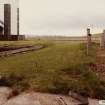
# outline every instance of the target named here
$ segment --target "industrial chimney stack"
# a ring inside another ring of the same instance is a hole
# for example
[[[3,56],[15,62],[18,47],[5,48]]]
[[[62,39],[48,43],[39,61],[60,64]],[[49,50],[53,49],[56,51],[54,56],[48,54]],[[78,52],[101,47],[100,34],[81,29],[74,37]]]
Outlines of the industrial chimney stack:
[[[4,4],[4,35],[7,36],[11,35],[11,4]]]
[[[19,32],[19,8],[17,8],[17,35],[21,34]]]

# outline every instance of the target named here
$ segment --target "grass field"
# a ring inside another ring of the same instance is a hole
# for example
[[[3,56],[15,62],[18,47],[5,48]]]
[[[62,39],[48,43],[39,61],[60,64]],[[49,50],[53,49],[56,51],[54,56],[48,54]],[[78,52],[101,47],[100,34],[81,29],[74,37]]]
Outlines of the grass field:
[[[0,84],[10,86],[15,89],[21,92],[22,91],[29,91],[31,90],[45,92],[58,93],[67,94],[70,90],[78,93],[84,95],[92,97],[101,98],[105,98],[105,81],[101,80],[101,78],[96,75],[96,74],[89,70],[89,64],[95,62],[95,54],[96,52],[95,47],[91,47],[91,51],[89,56],[86,55],[86,48],[85,44],[77,42],[61,41],[36,41],[32,40],[32,41],[9,42],[0,42],[0,46],[7,45],[24,45],[28,44],[32,45],[40,43],[43,44],[47,45],[47,47],[43,49],[37,51],[29,52],[21,54],[17,54],[12,56],[6,57],[1,57],[0,60],[0,75],[4,77],[0,80]]]

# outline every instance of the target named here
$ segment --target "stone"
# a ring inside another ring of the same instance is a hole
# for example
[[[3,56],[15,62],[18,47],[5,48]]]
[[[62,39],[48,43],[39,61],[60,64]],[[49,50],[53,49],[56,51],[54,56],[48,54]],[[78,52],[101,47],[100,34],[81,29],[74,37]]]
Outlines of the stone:
[[[2,105],[7,101],[10,96],[11,98],[12,91],[13,90],[7,87],[0,87],[0,105]]]
[[[89,97],[88,101],[89,99],[89,105],[99,105],[99,100],[94,99],[90,99]]]
[[[69,96],[60,95],[50,94],[44,93],[33,92],[29,93],[23,93],[17,96],[10,99],[4,104],[2,105],[79,105],[80,103],[80,102],[74,99]]]
[[[69,97],[70,96],[75,99],[80,101],[82,103],[79,105],[88,105],[89,104],[88,99],[88,97],[85,97],[78,94],[74,92],[70,91],[69,93]]]

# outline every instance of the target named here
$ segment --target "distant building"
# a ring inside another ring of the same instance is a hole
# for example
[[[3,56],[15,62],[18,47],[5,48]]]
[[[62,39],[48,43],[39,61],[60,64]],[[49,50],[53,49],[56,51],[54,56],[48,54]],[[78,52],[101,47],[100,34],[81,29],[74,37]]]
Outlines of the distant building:
[[[21,40],[25,39],[25,36],[23,35],[19,35],[19,9],[18,2],[16,2],[20,0],[10,0],[10,2],[7,1],[9,0],[4,0],[6,1],[2,1],[2,3],[0,3],[1,14],[0,17],[1,17],[0,22],[0,40]]]

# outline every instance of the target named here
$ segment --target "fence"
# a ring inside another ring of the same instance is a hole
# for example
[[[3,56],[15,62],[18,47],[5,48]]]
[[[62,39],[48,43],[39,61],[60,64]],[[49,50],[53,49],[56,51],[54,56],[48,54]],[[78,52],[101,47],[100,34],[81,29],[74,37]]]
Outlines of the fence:
[[[93,41],[99,42],[100,43],[100,47],[101,49],[105,49],[105,30],[103,30],[102,35],[101,33],[99,37],[92,37],[92,33],[91,35],[90,30],[88,27],[87,32],[87,56],[89,54],[89,50],[91,47]]]

